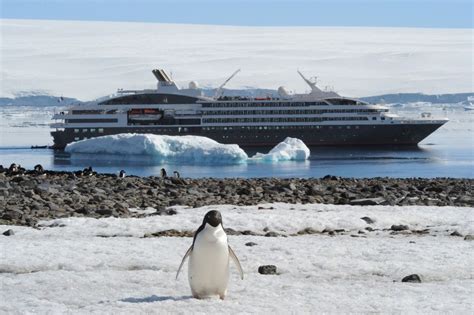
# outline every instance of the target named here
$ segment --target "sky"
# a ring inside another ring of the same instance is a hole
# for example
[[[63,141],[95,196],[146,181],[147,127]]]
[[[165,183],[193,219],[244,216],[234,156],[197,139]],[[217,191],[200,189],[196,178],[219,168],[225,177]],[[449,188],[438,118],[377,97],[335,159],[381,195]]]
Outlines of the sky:
[[[473,2],[469,0],[328,0],[205,0],[198,1],[182,0],[1,0],[0,17],[7,19],[35,19],[142,22],[256,26],[343,26],[449,28],[473,28]]]

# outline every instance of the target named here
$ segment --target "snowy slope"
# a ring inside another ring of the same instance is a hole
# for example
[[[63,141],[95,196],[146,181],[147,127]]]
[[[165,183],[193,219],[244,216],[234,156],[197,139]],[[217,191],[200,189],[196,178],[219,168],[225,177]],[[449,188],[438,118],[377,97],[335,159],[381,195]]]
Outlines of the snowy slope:
[[[0,47],[2,81],[0,95],[9,97],[20,91],[42,91],[55,95],[71,96],[86,100],[115,92],[117,88],[135,88],[154,87],[155,80],[149,71],[154,68],[161,67],[172,71],[175,79],[184,86],[191,80],[197,80],[203,85],[217,86],[236,69],[241,68],[242,72],[229,83],[229,88],[255,87],[276,89],[280,85],[302,92],[308,88],[296,73],[297,67],[309,75],[318,75],[322,86],[334,86],[342,95],[355,96],[402,92],[446,93],[467,92],[472,91],[472,31],[468,29],[355,28],[291,27],[248,27],[135,23],[22,20],[4,20],[0,21],[2,43]]]
[[[12,227],[16,235],[0,238],[0,245],[3,255],[0,264],[0,312],[101,314],[108,313],[257,313],[261,314],[316,313],[449,313],[470,314],[473,308],[473,242],[449,235],[455,229],[464,234],[473,233],[472,208],[436,207],[352,207],[348,206],[268,204],[257,207],[218,206],[195,209],[177,208],[178,214],[174,216],[156,216],[140,219],[61,219],[45,222],[40,230],[23,227]],[[240,259],[245,271],[245,280],[240,281],[233,266],[228,296],[225,301],[191,299],[186,277],[186,267],[178,282],[174,280],[178,264],[193,239],[169,237],[141,238],[146,233],[171,229],[196,230],[207,210],[218,208],[222,212],[225,226],[240,231],[249,229],[262,234],[265,228],[288,235],[310,226],[316,230],[343,228],[347,232],[331,237],[326,234],[280,237],[246,236],[230,236],[229,240]],[[392,235],[386,229],[393,224],[407,224],[411,230],[430,228],[428,235],[402,234]],[[280,275],[261,275],[257,273],[258,265],[275,264],[278,268]],[[422,284],[400,283],[401,278],[412,273],[420,274],[423,280]],[[367,215],[376,222],[370,226],[377,231],[364,234],[357,233],[369,225],[359,218]],[[258,244],[252,247],[244,246],[251,241]],[[0,225],[0,232],[10,227]]]

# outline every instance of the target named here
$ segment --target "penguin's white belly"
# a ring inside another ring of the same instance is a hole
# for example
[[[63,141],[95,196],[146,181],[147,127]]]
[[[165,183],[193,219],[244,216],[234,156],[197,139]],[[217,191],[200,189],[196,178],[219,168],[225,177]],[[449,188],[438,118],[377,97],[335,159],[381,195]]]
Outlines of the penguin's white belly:
[[[222,229],[215,229],[206,227],[196,238],[189,261],[188,268],[188,278],[193,296],[201,298],[218,295],[222,298],[225,296],[227,288],[229,276],[229,253],[226,235]]]

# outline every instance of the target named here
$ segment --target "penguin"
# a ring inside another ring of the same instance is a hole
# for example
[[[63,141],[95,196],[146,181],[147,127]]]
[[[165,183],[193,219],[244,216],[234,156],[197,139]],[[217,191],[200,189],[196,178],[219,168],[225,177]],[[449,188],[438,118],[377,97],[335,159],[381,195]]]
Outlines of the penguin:
[[[229,278],[229,261],[231,258],[236,265],[242,280],[244,276],[242,267],[237,257],[232,249],[228,244],[227,237],[222,224],[222,217],[219,211],[213,210],[205,214],[202,224],[194,234],[193,243],[184,256],[178,269],[176,276],[176,280],[185,261],[189,256],[188,269],[188,279],[193,297],[199,299],[216,296],[223,300],[227,293],[227,286]]]
[[[180,178],[180,173],[177,171],[172,172],[174,173],[174,177],[176,178]]]
[[[82,173],[82,175],[86,176],[90,176],[94,175],[94,172],[91,166],[90,166],[86,168],[85,167]]]
[[[163,168],[161,168],[160,173],[161,178],[167,178],[167,173],[165,169]]]
[[[43,174],[44,172],[44,170],[41,164],[38,164],[34,166],[34,171],[38,174]]]
[[[125,178],[126,176],[126,172],[124,170],[120,170],[119,177],[120,178]]]

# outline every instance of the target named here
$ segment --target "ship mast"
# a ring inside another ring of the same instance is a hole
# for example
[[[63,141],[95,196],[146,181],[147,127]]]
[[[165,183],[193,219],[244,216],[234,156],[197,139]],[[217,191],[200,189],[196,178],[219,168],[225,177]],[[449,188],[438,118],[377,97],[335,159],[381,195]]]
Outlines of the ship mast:
[[[214,97],[215,98],[217,99],[222,93],[223,88],[239,71],[240,73],[240,69],[238,69],[226,80],[219,87],[216,91]]]

